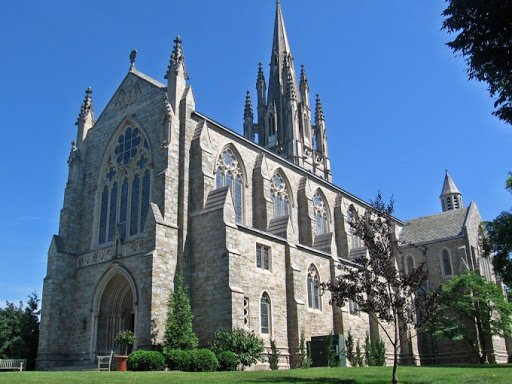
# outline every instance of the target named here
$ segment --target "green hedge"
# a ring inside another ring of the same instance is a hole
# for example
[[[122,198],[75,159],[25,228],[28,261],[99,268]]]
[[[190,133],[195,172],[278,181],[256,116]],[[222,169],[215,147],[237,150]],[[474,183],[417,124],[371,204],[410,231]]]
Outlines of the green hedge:
[[[236,371],[237,369],[238,364],[239,360],[237,354],[231,351],[222,351],[217,355],[218,363],[218,370],[221,371]]]
[[[207,349],[182,350],[178,349],[166,349],[164,351],[165,361],[169,369],[174,370],[178,370],[190,372],[207,372],[216,370],[218,363],[217,357],[215,355],[211,350]]]
[[[161,352],[156,351],[138,350],[128,355],[127,366],[128,370],[133,371],[157,371],[162,370],[165,366],[165,361],[164,357]]]

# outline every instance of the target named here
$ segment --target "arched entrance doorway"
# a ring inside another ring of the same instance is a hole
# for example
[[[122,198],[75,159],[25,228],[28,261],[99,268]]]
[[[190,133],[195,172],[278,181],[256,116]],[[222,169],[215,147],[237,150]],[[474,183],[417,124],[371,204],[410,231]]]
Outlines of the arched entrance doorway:
[[[118,271],[112,275],[107,284],[105,285],[96,309],[96,322],[97,326],[96,335],[96,355],[102,355],[109,354],[111,350],[116,351],[115,338],[120,331],[127,330],[134,331],[135,317],[135,302],[131,284],[123,274]]]

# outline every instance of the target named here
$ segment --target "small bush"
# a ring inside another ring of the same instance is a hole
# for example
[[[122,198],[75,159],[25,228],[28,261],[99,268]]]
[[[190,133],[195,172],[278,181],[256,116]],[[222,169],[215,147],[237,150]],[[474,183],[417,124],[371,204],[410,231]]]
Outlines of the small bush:
[[[197,349],[191,351],[191,362],[189,366],[189,370],[195,372],[208,372],[216,370],[218,364],[218,360],[215,354],[211,350],[207,349]]]
[[[165,365],[165,361],[164,357],[161,352],[155,351],[137,350],[129,355],[127,361],[127,366],[128,370],[133,371],[158,371],[163,369]]]
[[[175,370],[188,371],[191,364],[191,360],[192,358],[190,350],[172,349],[164,348],[164,352],[165,362],[167,366],[171,370]]]
[[[236,371],[239,361],[238,357],[234,352],[230,351],[222,351],[217,355],[218,363],[218,370],[221,371]]]
[[[244,329],[226,330],[221,329],[221,330],[216,331],[211,347],[215,354],[218,354],[223,351],[230,351],[235,353],[243,367],[252,365],[261,359],[262,354],[264,350],[264,345],[263,340],[254,334],[254,332],[245,331]]]

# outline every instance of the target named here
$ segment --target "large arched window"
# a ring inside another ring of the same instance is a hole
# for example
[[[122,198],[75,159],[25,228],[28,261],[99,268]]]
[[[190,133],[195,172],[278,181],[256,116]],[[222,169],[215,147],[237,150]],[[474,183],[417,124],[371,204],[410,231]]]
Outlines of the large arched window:
[[[233,200],[237,223],[242,223],[243,219],[243,177],[239,161],[235,155],[230,147],[224,149],[217,161],[216,168],[216,188],[220,188],[226,186],[230,188]]]
[[[441,263],[442,271],[443,275],[448,276],[452,275],[452,267],[450,257],[450,253],[445,247],[441,252]]]
[[[265,291],[260,300],[260,310],[261,332],[263,334],[271,334],[271,301],[269,296]]]
[[[313,205],[314,215],[316,223],[316,236],[320,235],[325,234],[329,232],[328,224],[328,220],[327,209],[326,204],[318,189],[313,196]]]
[[[319,276],[316,267],[312,264],[308,270],[307,280],[307,284],[308,304],[309,308],[321,310],[320,282]]]
[[[409,274],[410,273],[414,270],[415,267],[414,262],[414,258],[410,255],[406,255],[405,259],[404,260],[404,269],[405,273]]]
[[[272,176],[271,183],[271,190],[272,200],[274,208],[274,217],[280,217],[289,215],[289,195],[287,187],[285,182],[283,178],[279,172],[277,172]]]
[[[150,184],[151,178],[149,166],[149,145],[139,128],[129,125],[118,135],[115,146],[110,154],[104,167],[100,184],[100,206],[98,232],[98,244],[104,244],[112,241],[117,230],[121,239],[138,234],[143,231],[147,214],[149,209],[150,195]]]

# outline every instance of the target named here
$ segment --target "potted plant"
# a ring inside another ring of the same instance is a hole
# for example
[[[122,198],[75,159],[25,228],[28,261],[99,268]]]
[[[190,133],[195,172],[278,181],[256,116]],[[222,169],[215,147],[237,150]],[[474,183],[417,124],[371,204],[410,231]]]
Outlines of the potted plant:
[[[115,361],[115,366],[117,371],[126,371],[127,367],[126,363],[128,358],[128,348],[134,344],[136,340],[136,337],[132,331],[126,330],[120,332],[115,339],[115,342],[119,344],[124,347],[124,355],[117,355],[114,357]]]

